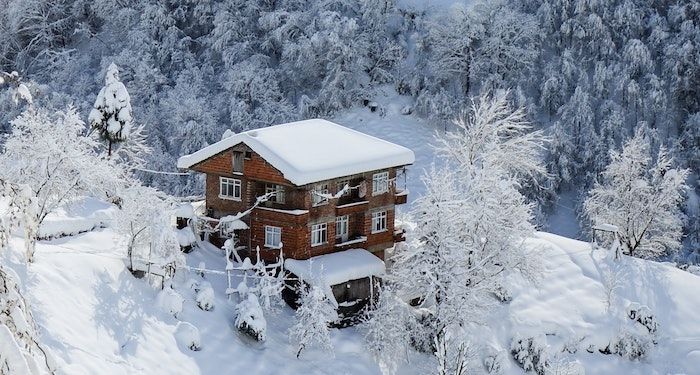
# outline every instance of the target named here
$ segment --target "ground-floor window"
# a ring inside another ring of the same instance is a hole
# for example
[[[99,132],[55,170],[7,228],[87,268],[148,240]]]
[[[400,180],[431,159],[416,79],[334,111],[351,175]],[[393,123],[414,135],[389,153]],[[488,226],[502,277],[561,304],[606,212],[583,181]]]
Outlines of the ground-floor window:
[[[265,247],[278,248],[281,246],[281,234],[282,230],[280,227],[270,226],[265,226]]]

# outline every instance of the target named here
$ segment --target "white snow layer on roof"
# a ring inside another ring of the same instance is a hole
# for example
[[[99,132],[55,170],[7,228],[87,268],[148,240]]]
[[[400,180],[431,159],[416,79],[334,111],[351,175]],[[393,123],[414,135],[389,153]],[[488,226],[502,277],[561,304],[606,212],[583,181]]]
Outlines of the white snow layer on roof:
[[[178,168],[188,168],[240,143],[247,145],[281,172],[285,178],[296,185],[301,185],[364,172],[411,164],[416,160],[413,151],[401,146],[353,130],[323,119],[311,119],[242,132],[231,136],[191,154],[180,157],[178,161]]]
[[[385,272],[385,264],[381,259],[364,249],[350,249],[344,251],[312,257],[306,260],[301,260],[289,259],[285,260],[285,268],[299,277],[313,285],[329,287],[335,285],[351,280],[359,279],[371,276],[382,276]]]

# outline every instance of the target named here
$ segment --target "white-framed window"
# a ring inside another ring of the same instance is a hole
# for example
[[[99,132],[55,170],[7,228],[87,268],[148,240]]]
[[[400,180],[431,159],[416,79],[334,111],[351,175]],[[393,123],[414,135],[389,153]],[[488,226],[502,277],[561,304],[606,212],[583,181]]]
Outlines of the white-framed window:
[[[338,239],[347,240],[348,236],[349,228],[349,217],[350,216],[346,215],[336,217],[336,221],[335,236]]]
[[[311,234],[311,246],[318,246],[327,243],[327,224],[325,223],[318,224],[312,225]]]
[[[281,245],[281,236],[282,230],[280,227],[270,226],[265,226],[265,242],[264,246],[272,248],[279,248]]]
[[[280,203],[285,203],[285,193],[284,186],[280,185],[272,184],[266,184],[265,188],[265,192],[266,194],[274,192],[276,194],[269,199],[269,200],[273,202]]]
[[[371,228],[372,233],[376,233],[383,232],[387,230],[387,211],[378,211],[372,213],[372,222],[371,220],[372,230]]]
[[[241,200],[241,180],[237,179],[230,178],[224,177],[220,177],[220,192],[219,197],[223,199]]]
[[[348,179],[345,179],[338,181],[336,185],[336,194],[341,191],[343,190],[346,185],[350,188],[350,180]],[[349,189],[345,190],[341,196],[349,196],[351,192],[351,189],[347,188]]]
[[[329,195],[328,183],[324,183],[315,185],[312,194],[312,200],[313,206],[316,206],[326,204],[329,200],[321,195]]]
[[[389,172],[381,172],[373,175],[372,184],[372,191],[373,195],[381,194],[387,192],[389,188]]]

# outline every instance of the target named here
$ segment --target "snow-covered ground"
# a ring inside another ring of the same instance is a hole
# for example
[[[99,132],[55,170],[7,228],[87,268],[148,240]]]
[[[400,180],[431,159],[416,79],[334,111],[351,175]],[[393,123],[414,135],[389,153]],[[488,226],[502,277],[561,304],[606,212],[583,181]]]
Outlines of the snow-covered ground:
[[[70,202],[64,206],[60,207],[54,212],[49,213],[40,226],[39,233],[39,238],[56,238],[86,232],[97,228],[104,227],[111,216],[113,210],[116,209],[113,205],[91,198],[86,198]]]
[[[333,329],[334,356],[310,348],[299,360],[286,335],[294,321],[293,310],[283,305],[275,315],[268,316],[267,342],[256,343],[238,334],[233,326],[235,317],[234,306],[225,297],[226,281],[223,274],[207,273],[203,277],[193,271],[181,273],[175,280],[176,290],[183,298],[183,309],[175,318],[156,303],[160,290],[133,276],[126,270],[123,250],[118,248],[114,232],[108,228],[37,244],[36,262],[28,267],[18,261],[22,250],[21,240],[14,237],[6,261],[20,276],[44,341],[57,359],[60,374],[125,374],[142,373],[165,374],[234,374],[238,373],[323,374],[379,374],[379,369],[363,345],[362,327]],[[541,275],[535,282],[514,276],[510,287],[513,299],[476,330],[498,349],[508,348],[515,333],[525,336],[544,334],[550,350],[561,361],[578,363],[589,373],[696,373],[700,365],[700,299],[697,295],[700,285],[700,277],[677,269],[670,265],[629,258],[613,264],[603,250],[592,251],[589,244],[546,233],[539,233],[526,242],[525,250],[541,258]],[[626,308],[632,302],[647,306],[659,323],[658,343],[647,360],[637,362],[585,350],[590,345],[603,346],[623,328],[634,324],[626,315]],[[194,268],[204,264],[207,269],[224,270],[225,264],[221,251],[212,246],[204,246],[187,255],[187,263]],[[214,291],[214,310],[205,311],[197,307],[196,294],[190,285],[209,281]],[[435,365],[431,357],[415,353],[411,364],[404,365],[400,373],[414,374],[431,372]],[[200,332],[201,351],[190,351],[182,341],[192,335],[183,328],[191,328],[180,321],[190,323]],[[606,281],[611,269],[616,269],[617,287],[607,307]],[[507,354],[505,374],[521,374],[521,370]],[[577,354],[561,354],[563,344],[574,342]]]

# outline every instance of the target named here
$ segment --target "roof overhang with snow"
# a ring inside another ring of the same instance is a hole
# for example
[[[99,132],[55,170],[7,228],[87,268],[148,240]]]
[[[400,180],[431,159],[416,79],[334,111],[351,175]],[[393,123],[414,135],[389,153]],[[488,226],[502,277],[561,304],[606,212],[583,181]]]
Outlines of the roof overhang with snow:
[[[277,125],[236,134],[204,148],[192,154],[179,157],[178,168],[190,168],[206,160],[239,144],[244,143],[282,173],[285,178],[297,186],[365,172],[412,164],[415,159],[413,151],[404,147],[345,127],[323,119],[312,119]]]
[[[312,285],[324,286],[327,287],[340,284],[352,280],[360,279],[371,276],[382,276],[385,272],[385,264],[381,259],[364,249],[350,249],[344,251],[312,257],[306,260],[301,260],[289,259],[285,260],[285,269]]]

